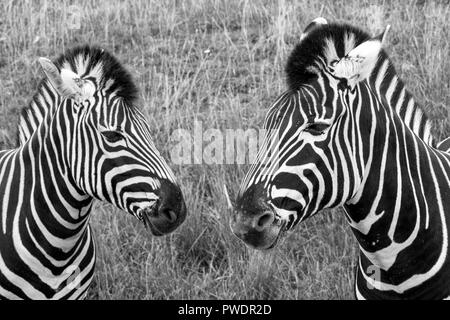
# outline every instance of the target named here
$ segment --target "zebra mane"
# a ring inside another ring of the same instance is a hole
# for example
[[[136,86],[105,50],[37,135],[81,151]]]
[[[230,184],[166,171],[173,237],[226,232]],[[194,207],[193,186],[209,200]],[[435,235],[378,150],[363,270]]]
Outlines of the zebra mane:
[[[114,56],[105,50],[95,46],[84,45],[70,49],[63,54],[55,61],[55,65],[60,69],[65,67],[82,77],[88,76],[95,78],[97,85],[108,93],[121,97],[127,104],[132,105],[137,98],[138,90],[130,74]]]
[[[122,98],[125,104],[129,106],[133,106],[138,96],[138,90],[130,74],[114,56],[105,50],[95,46],[83,45],[68,50],[57,58],[54,63],[59,70],[65,68],[70,70],[82,77],[90,77],[94,78],[98,88],[105,90],[106,94],[111,94]],[[22,144],[29,139],[33,132],[28,129],[35,130],[48,112],[52,112],[53,103],[48,103],[48,101],[55,101],[56,92],[45,77],[38,86],[38,90],[31,100],[30,104],[21,110],[17,140],[17,145]]]
[[[287,83],[290,90],[297,90],[303,85],[315,79],[328,68],[332,62],[338,61],[345,56],[350,51],[362,43],[372,38],[368,33],[356,27],[346,24],[332,23],[330,24],[322,24],[309,32],[306,35],[295,47],[288,59],[285,70],[287,79]],[[389,99],[388,104],[399,100],[400,93],[402,93],[402,101],[409,101],[408,105],[397,109],[398,105],[390,105],[413,131],[429,143],[433,144],[432,137],[430,131],[430,122],[424,110],[419,104],[415,103],[411,93],[405,89],[403,83],[399,78],[393,65],[385,51],[381,50],[377,63],[372,74],[368,80],[371,83],[378,83],[378,87],[379,93],[386,95],[389,93]],[[410,115],[414,115],[414,119],[410,119]]]
[[[288,59],[285,70],[287,77],[287,82],[290,89],[294,90],[298,89],[301,85],[306,83],[317,77],[320,72],[326,66],[323,64],[328,64],[334,60],[345,56],[349,51],[365,41],[371,38],[369,34],[360,29],[347,24],[342,24],[333,23],[329,24],[325,24],[315,28],[306,35],[295,47]]]

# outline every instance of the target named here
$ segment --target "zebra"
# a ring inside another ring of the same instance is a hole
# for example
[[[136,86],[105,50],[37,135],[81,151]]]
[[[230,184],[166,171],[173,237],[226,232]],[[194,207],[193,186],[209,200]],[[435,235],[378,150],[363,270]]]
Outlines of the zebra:
[[[130,74],[112,54],[98,47],[83,45],[68,50],[53,62],[46,58],[38,58],[45,75],[29,105],[21,112],[18,131],[18,147],[0,152],[0,297],[11,299],[76,299],[85,297],[93,276],[95,261],[95,247],[89,222],[94,199],[107,202],[132,215],[142,222],[148,232],[156,236],[161,236],[175,230],[186,218],[186,206],[179,186],[171,169],[155,147],[151,137],[149,124],[138,106],[138,90]]]
[[[356,299],[442,299],[450,296],[450,262],[448,245],[450,212],[450,138],[437,145],[431,133],[430,121],[398,76],[391,61],[383,48],[389,28],[375,38],[359,28],[345,23],[329,23],[323,18],[318,18],[308,26],[287,60],[286,69],[288,90],[279,96],[268,111],[264,123],[265,135],[257,158],[242,181],[230,221],[232,232],[252,248],[267,250],[275,247],[286,234],[302,221],[327,208],[344,207],[345,216],[359,244],[359,253],[354,284]]]

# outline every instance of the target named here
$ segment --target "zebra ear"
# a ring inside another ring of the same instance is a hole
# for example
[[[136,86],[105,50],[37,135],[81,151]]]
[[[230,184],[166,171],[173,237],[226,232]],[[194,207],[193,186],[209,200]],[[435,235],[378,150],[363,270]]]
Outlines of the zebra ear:
[[[304,30],[301,36],[300,37],[300,41],[301,41],[314,29],[318,26],[328,24],[327,20],[321,17],[317,17],[319,18],[314,19]]]
[[[66,69],[59,70],[52,61],[46,58],[39,58],[39,62],[47,78],[52,85],[57,91],[61,97],[66,98],[70,98],[77,97],[81,96],[83,92],[82,87],[82,81],[79,76],[70,70]]]
[[[383,33],[362,43],[348,53],[345,57],[331,65],[331,70],[337,78],[346,79],[348,85],[352,88],[359,82],[364,80],[370,76],[377,62],[381,50],[385,42],[387,33],[391,27],[388,25]]]

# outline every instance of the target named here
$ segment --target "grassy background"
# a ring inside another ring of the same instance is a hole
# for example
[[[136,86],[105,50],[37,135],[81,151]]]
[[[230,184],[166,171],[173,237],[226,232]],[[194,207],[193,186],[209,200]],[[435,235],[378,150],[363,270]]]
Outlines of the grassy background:
[[[401,76],[434,121],[433,131],[438,139],[450,135],[449,111],[450,101],[450,27],[449,1],[305,1],[244,1],[240,0],[186,1],[98,1],[84,0],[76,2],[82,11],[80,30],[70,30],[66,25],[68,10],[73,1],[22,1],[2,0],[0,6],[0,147],[12,147],[15,141],[17,114],[29,101],[42,75],[36,62],[38,56],[54,57],[70,46],[85,43],[95,43],[111,51],[130,69],[141,89],[142,104],[153,128],[156,145],[168,159],[172,144],[169,138],[176,128],[192,129],[194,120],[203,120],[204,128],[235,129],[257,128],[262,124],[266,108],[285,88],[283,69],[288,55],[306,25],[317,16],[324,16],[330,21],[348,21],[378,35],[387,23],[392,25],[388,50]],[[320,214],[304,223],[277,249],[265,255],[250,251],[231,235],[228,226],[229,216],[222,187],[225,182],[231,194],[235,193],[247,166],[228,165],[204,166],[173,166],[185,195],[189,212],[188,221],[174,233],[164,238],[149,237],[138,222],[106,204],[96,203],[92,221],[98,252],[97,268],[89,299],[245,298],[290,299],[352,299],[353,261],[358,250],[340,209]]]

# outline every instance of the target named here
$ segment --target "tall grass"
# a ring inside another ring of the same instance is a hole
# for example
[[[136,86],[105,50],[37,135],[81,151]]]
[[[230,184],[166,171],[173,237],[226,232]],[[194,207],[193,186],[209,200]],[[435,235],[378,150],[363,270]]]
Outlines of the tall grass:
[[[168,159],[173,142],[170,138],[174,129],[181,128],[192,130],[195,119],[203,121],[205,128],[231,129],[261,127],[267,107],[285,88],[283,68],[289,53],[298,40],[304,27],[317,16],[323,16],[332,21],[346,21],[377,34],[388,24],[392,26],[388,51],[404,81],[434,121],[433,132],[438,139],[449,136],[450,76],[450,11],[448,1],[309,1],[305,0],[285,1],[206,0],[174,1],[76,1],[82,13],[80,30],[69,29],[66,22],[72,1],[26,1],[4,0],[0,4],[0,147],[12,147],[15,141],[17,114],[29,101],[42,75],[36,63],[38,56],[54,57],[75,44],[95,43],[111,51],[131,70],[141,90],[141,103],[152,126],[156,145]],[[189,212],[188,221],[174,233],[161,239],[149,236],[138,222],[106,204],[97,203],[91,219],[97,245],[97,269],[89,297],[101,299],[148,299],[188,298],[346,299],[353,298],[352,281],[357,247],[339,209],[322,213],[299,226],[279,248],[265,254],[250,251],[230,234],[229,214],[222,186],[226,184],[231,193],[235,193],[247,167],[238,165],[172,165],[184,192]]]

